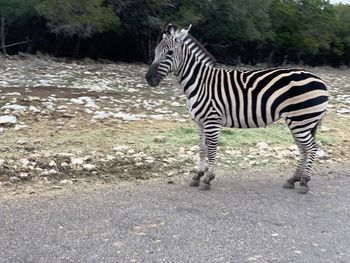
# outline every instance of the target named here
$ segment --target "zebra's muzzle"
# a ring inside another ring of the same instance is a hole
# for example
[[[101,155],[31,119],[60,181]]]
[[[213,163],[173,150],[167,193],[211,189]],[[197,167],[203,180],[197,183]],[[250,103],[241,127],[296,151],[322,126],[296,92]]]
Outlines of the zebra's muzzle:
[[[150,86],[157,86],[159,83],[161,79],[157,71],[158,67],[158,64],[151,64],[147,72],[145,77],[147,82]]]

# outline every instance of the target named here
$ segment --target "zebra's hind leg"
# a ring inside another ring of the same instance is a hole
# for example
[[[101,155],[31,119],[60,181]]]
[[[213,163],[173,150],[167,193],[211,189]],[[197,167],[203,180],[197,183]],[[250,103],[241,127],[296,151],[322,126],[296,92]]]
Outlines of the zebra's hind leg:
[[[203,128],[199,126],[199,134],[200,138],[199,149],[199,154],[200,158],[198,171],[197,175],[193,176],[191,183],[190,181],[190,186],[195,187],[199,186],[200,184],[200,179],[205,173],[205,165],[207,153],[207,149],[205,139],[204,129]]]
[[[317,122],[312,128],[307,130],[299,128],[291,127],[290,128],[292,132],[301,154],[300,157],[300,161],[297,169],[292,178],[288,179],[287,183],[285,183],[284,188],[293,188],[295,182],[300,181],[300,186],[298,189],[298,193],[302,194],[306,194],[309,190],[308,181],[310,181],[310,172],[316,155],[317,149],[317,145],[314,137],[317,127]]]
[[[300,179],[300,186],[298,190],[298,193],[302,194],[306,194],[309,190],[308,181],[310,181],[311,177],[310,176],[310,172],[316,155],[317,149],[317,145],[313,138],[312,140],[308,146],[306,146],[306,158],[304,170],[302,175]]]
[[[216,172],[216,156],[219,137],[220,131],[220,124],[216,123],[210,123],[205,126],[205,141],[207,149],[208,161],[209,165],[208,169],[208,173],[207,175],[202,181],[199,188],[201,190],[209,190],[210,188],[210,182],[215,178]]]
[[[300,181],[303,169],[304,164],[306,159],[306,153],[303,146],[295,139],[296,145],[298,146],[299,154],[299,160],[297,168],[292,177],[287,180],[283,185],[283,188],[288,189],[292,189],[295,187],[295,183]]]

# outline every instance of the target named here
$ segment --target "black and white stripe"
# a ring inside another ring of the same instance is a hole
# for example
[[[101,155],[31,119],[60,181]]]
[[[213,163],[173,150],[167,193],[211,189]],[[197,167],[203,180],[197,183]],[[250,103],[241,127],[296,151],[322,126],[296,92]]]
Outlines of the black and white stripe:
[[[215,176],[215,160],[220,131],[220,127],[251,128],[264,127],[284,117],[297,145],[301,154],[299,165],[293,177],[288,180],[284,187],[293,188],[296,181],[301,181],[301,192],[307,192],[307,182],[310,178],[310,170],[316,154],[317,146],[315,140],[316,129],[326,111],[328,100],[328,93],[327,88],[322,80],[313,74],[303,69],[287,69],[277,68],[249,71],[229,70],[217,66],[213,57],[184,29],[169,25],[164,32],[163,39],[156,48],[154,61],[150,67],[146,77],[149,84],[153,86],[158,84],[168,73],[175,72],[187,98],[187,106],[192,118],[198,124],[200,137],[200,162],[198,175],[193,178],[192,185],[198,186],[200,178],[204,174],[206,157],[208,158],[209,164],[208,174],[201,183],[202,188],[209,188],[210,182]]]

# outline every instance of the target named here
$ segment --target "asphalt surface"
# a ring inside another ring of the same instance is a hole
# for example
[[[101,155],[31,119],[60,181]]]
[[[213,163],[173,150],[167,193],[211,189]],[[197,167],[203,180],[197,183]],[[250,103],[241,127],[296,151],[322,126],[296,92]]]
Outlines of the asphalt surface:
[[[235,173],[218,178],[210,191],[202,191],[188,187],[185,180],[177,178],[172,185],[162,181],[145,181],[138,184],[132,183],[123,183],[119,185],[108,185],[80,191],[68,191],[64,194],[0,199],[0,262],[174,262],[303,262],[312,263],[333,262],[350,262],[350,180],[348,169],[344,168],[329,176],[325,170],[313,178],[310,192],[306,195],[297,194],[296,189],[290,190],[282,189],[283,177],[269,173]]]

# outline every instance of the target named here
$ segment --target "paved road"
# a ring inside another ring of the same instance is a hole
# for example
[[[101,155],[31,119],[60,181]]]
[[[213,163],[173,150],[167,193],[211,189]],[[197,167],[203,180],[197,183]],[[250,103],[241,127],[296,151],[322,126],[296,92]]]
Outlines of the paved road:
[[[182,179],[176,179],[174,184],[158,181],[112,185],[60,195],[52,195],[26,198],[8,199],[0,201],[0,262],[172,262],[305,262],[309,263],[338,262],[350,263],[350,179],[347,168],[330,177],[323,176],[329,171],[325,171],[319,176],[315,176],[312,182],[313,189],[306,195],[298,195],[295,190],[285,190],[280,187],[283,181],[282,177],[270,173],[260,174],[235,174],[219,178],[211,191],[199,191],[186,186]]]

